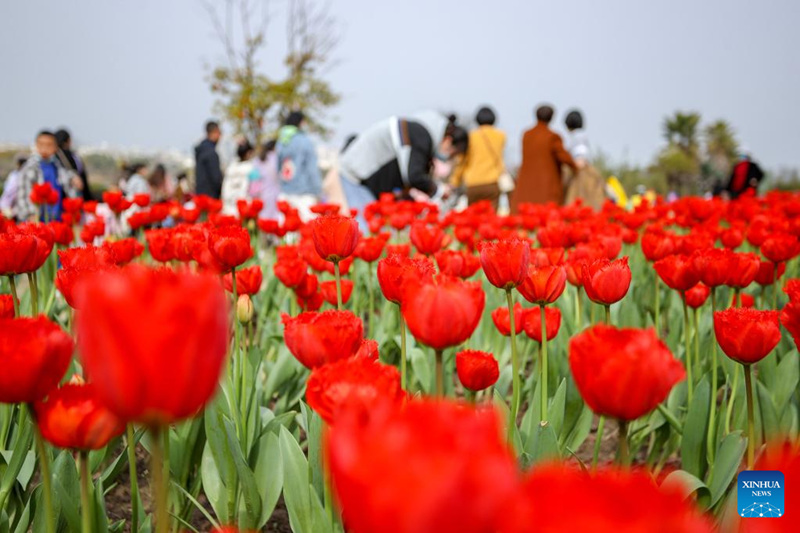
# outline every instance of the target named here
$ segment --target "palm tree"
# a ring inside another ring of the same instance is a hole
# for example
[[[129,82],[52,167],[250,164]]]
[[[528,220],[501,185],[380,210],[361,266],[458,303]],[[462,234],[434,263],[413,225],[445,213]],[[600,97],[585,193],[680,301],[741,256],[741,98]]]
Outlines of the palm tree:
[[[696,153],[698,145],[698,128],[701,118],[699,113],[693,112],[686,112],[676,111],[674,115],[665,119],[663,126],[664,135],[669,144],[676,145],[682,150],[688,154],[693,155]]]

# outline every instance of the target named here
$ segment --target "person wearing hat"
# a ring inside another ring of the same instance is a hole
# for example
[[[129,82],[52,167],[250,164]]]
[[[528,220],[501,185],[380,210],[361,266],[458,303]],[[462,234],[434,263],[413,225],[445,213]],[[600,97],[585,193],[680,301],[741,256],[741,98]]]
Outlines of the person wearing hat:
[[[753,161],[748,151],[742,148],[740,156],[740,159],[733,168],[728,185],[726,189],[730,198],[733,199],[749,191],[755,193],[760,182],[764,177],[764,173],[758,164]]]

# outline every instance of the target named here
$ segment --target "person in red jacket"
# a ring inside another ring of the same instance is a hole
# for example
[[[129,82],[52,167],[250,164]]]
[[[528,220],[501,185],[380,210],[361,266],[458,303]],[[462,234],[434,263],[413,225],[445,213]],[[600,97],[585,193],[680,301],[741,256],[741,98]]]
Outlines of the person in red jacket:
[[[757,163],[753,161],[748,153],[743,153],[739,162],[734,166],[727,188],[727,192],[731,198],[735,198],[749,191],[757,192],[757,188],[764,175],[762,170]]]

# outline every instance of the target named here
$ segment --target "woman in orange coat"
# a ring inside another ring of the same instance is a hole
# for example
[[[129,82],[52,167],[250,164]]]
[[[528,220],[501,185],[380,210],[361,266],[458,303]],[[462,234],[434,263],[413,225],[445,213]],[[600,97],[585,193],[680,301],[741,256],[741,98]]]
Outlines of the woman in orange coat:
[[[532,203],[541,204],[552,202],[560,206],[563,202],[564,194],[562,181],[561,166],[566,165],[576,171],[576,164],[564,147],[561,137],[550,129],[548,125],[553,118],[554,110],[550,105],[542,105],[536,111],[537,125],[524,133],[522,163],[518,173],[516,185],[510,204],[512,214],[517,214],[520,203]]]

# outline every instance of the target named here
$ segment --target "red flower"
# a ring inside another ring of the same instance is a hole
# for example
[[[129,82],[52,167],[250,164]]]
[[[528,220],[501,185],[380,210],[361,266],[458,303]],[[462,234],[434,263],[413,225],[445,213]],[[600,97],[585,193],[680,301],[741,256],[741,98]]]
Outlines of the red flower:
[[[457,278],[439,275],[436,280],[421,280],[417,278],[408,281],[401,303],[401,311],[410,332],[418,341],[436,350],[441,350],[464,343],[472,334],[480,321],[485,303],[485,294],[478,282],[466,282]],[[442,322],[442,317],[447,317],[447,322]]]
[[[352,255],[359,241],[360,236],[356,219],[337,215],[327,215],[316,218],[310,223],[314,245],[319,256],[327,261],[337,262]]]
[[[71,267],[65,266],[57,271],[55,282],[55,286],[61,293],[68,305],[74,309],[78,309],[77,304],[77,288],[86,278],[90,279],[104,269],[113,268],[99,261],[98,263],[87,266],[82,265],[75,267]]]
[[[286,232],[281,226],[278,220],[270,219],[258,219],[257,224],[259,229],[266,234],[275,235],[279,237],[283,237]]]
[[[403,298],[403,290],[407,279],[417,279],[423,281],[432,279],[435,272],[434,265],[426,258],[412,259],[399,254],[390,254],[378,262],[377,275],[380,287],[385,298],[393,303],[400,304]]]
[[[498,331],[505,336],[510,336],[511,332],[510,327],[510,314],[507,306],[501,306],[492,311],[491,316],[494,323]],[[514,306],[515,334],[519,335],[522,331],[523,310],[520,303],[518,301]]]
[[[358,352],[363,336],[363,326],[361,320],[349,311],[340,311],[330,310],[319,313],[305,312],[293,318],[285,314],[281,318],[284,325],[284,340],[289,350],[301,364],[310,369],[351,357]]]
[[[273,265],[273,272],[280,282],[285,286],[289,288],[293,288],[301,284],[307,275],[307,271],[308,267],[305,261],[298,257],[295,258],[279,260]]]
[[[302,298],[308,298],[318,291],[319,284],[317,276],[314,274],[309,274],[304,271],[301,281],[294,288],[296,294]],[[322,300],[320,294],[320,300]]]
[[[56,205],[59,200],[59,194],[50,183],[46,182],[39,184],[33,184],[29,199],[35,204],[40,205],[44,204],[51,205]]]
[[[0,233],[0,275],[13,275],[35,271],[40,265],[36,265],[37,261],[38,240],[34,235],[15,231],[10,232]]]
[[[791,334],[796,346],[800,347],[800,301],[790,301],[781,311],[780,318],[781,322],[786,329]]]
[[[379,347],[377,341],[370,339],[362,339],[360,346],[354,357],[359,358],[367,359],[373,361],[378,361],[379,357]]]
[[[528,273],[523,283],[516,288],[524,298],[530,302],[538,304],[546,304],[553,303],[563,293],[566,283],[566,269],[562,266],[556,266],[536,267],[531,265],[528,269]]]
[[[733,253],[730,260],[729,265],[727,285],[736,288],[744,288],[751,284],[754,280],[760,267],[760,259],[756,253]]]
[[[83,209],[84,213],[89,214],[95,214],[98,203],[97,201],[85,201],[87,202],[83,202]]]
[[[257,199],[253,199],[249,202],[245,199],[239,199],[237,202],[237,209],[242,220],[248,220],[257,219],[264,206],[263,200]]]
[[[768,286],[773,284],[776,278],[775,263],[768,261],[761,261],[760,263],[758,272],[756,273],[755,280],[760,286]],[[785,272],[786,268],[786,263],[782,262],[778,264],[777,273],[778,280]]]
[[[483,533],[494,530],[500,508],[513,492],[517,478],[515,462],[500,434],[501,426],[499,418],[493,410],[481,410],[444,401],[423,400],[410,402],[401,409],[377,406],[366,421],[358,412],[343,414],[329,433],[327,450],[332,482],[348,531],[355,533]]]
[[[459,380],[466,389],[476,392],[483,390],[495,384],[499,377],[499,368],[498,363],[492,354],[486,352],[475,350],[464,350],[456,353],[456,368]]]
[[[525,241],[515,239],[480,243],[480,258],[483,269],[490,283],[496,287],[508,290],[518,286],[525,280],[530,259],[530,245]]]
[[[740,303],[739,307],[750,308],[754,307],[755,303],[755,299],[752,295],[744,293],[739,294]]]
[[[523,329],[528,337],[540,343],[542,342],[541,327],[541,307],[533,307],[535,308],[526,309],[523,314],[522,321]],[[548,341],[554,339],[557,335],[560,328],[561,320],[561,311],[557,307],[547,306],[545,309],[545,325]]]
[[[220,265],[224,271],[228,271],[241,265],[252,256],[252,251],[249,234],[246,229],[238,226],[224,226],[211,229],[208,236],[208,248],[212,256]]]
[[[141,255],[144,251],[144,247],[136,238],[126,238],[116,241],[105,241],[102,247],[108,251],[108,256],[115,265],[122,266],[128,264],[135,258]]]
[[[788,234],[774,234],[765,240],[761,246],[761,252],[766,258],[774,263],[779,263],[787,261],[797,256],[800,252],[800,241],[796,236]]]
[[[532,531],[547,533],[590,531],[594,533],[612,533],[657,531],[675,533],[712,533],[717,529],[694,505],[681,486],[657,486],[648,472],[606,468],[590,473],[568,465],[554,463],[534,468],[509,503],[509,507],[501,515],[501,525],[496,529],[501,533],[525,533]],[[575,502],[580,502],[579,508],[575,508]]]
[[[565,252],[564,248],[557,247],[559,248],[534,248],[531,252],[531,257],[530,261],[534,266],[539,267],[562,264]]]
[[[125,199],[122,192],[118,190],[115,191],[106,191],[102,193],[102,197],[103,203],[107,204],[110,209],[115,213],[119,213],[128,208],[124,207]]]
[[[260,265],[255,265],[250,267],[237,270],[236,275],[237,293],[239,296],[244,295],[252,296],[259,292],[263,279],[263,274]],[[233,293],[233,279],[231,273],[226,273],[223,278],[223,285],[226,291]]]
[[[721,311],[714,312],[714,326],[717,342],[727,356],[732,359],[743,364],[753,364],[766,357],[777,345],[781,337],[778,311],[761,311],[748,308],[732,308]]]
[[[440,251],[435,254],[435,259],[440,273],[447,275],[459,277],[463,279],[467,279],[473,276],[481,267],[480,258],[465,250],[458,251],[445,249]]]
[[[336,282],[333,280],[320,283],[319,286],[320,292],[324,300],[333,306],[337,306],[337,295]],[[342,303],[346,304],[349,300],[353,291],[354,284],[351,280],[345,279],[341,280]]]
[[[170,423],[193,415],[205,405],[215,391],[225,359],[229,340],[228,309],[226,299],[218,278],[207,274],[178,273],[165,269],[154,269],[131,265],[121,270],[104,273],[79,286],[77,328],[82,362],[97,388],[98,395],[110,410],[125,420],[149,425]]]
[[[179,218],[185,222],[191,224],[195,223],[199,218],[200,214],[200,210],[196,208],[190,208],[182,206],[179,210]]]
[[[669,287],[680,292],[686,291],[693,287],[700,281],[700,277],[690,256],[684,255],[671,255],[654,263],[654,267],[659,276],[664,282]]]
[[[170,248],[166,250],[171,254],[174,254],[174,259],[184,262],[194,260],[197,255],[198,250],[204,249],[207,250],[207,240],[206,233],[200,228],[196,226],[182,225],[169,230],[162,230],[166,238],[171,240]]]
[[[172,230],[166,229],[159,229],[155,230],[150,230],[145,232],[145,237],[147,241],[149,251],[152,257],[157,261],[166,263],[175,259],[176,255],[172,235]]]
[[[297,301],[301,311],[318,311],[322,307],[324,300],[320,292],[315,289],[315,291],[305,296],[295,291],[297,297]],[[314,277],[315,281],[316,277]]]
[[[438,224],[428,224],[423,221],[415,221],[411,226],[409,237],[412,243],[419,253],[426,255],[433,255],[443,247],[446,235]]]
[[[148,206],[150,203],[150,195],[146,193],[142,193],[133,195],[133,203],[138,206],[143,208]]]
[[[740,246],[741,246],[744,241],[744,233],[739,227],[732,227],[722,231],[720,234],[720,241],[726,249],[734,250]]]
[[[0,319],[0,364],[4,370],[0,374],[0,403],[30,403],[40,400],[56,387],[68,368],[73,350],[73,341],[60,327],[43,317],[34,318]]]
[[[9,294],[2,294],[0,297],[0,319],[13,319],[15,316],[13,296]]]
[[[387,256],[396,255],[394,254],[401,255],[406,257],[410,257],[411,251],[411,243],[405,243],[403,244],[399,244],[393,245],[389,244],[386,246]]]
[[[676,248],[675,236],[661,229],[655,228],[652,229],[648,228],[645,232],[641,240],[641,244],[642,250],[647,260],[652,262],[660,260],[674,253]]]
[[[711,291],[709,287],[702,283],[698,283],[696,286],[688,290],[684,293],[685,301],[690,308],[696,309],[702,306],[707,301]]]
[[[628,421],[634,420],[652,411],[656,406],[667,398],[672,387],[685,377],[684,367],[656,335],[653,329],[616,328],[601,324],[590,328],[572,338],[569,345],[569,363],[576,385],[584,400],[595,413]]]
[[[631,281],[631,273],[627,256],[617,260],[611,261],[607,259],[601,259],[584,265],[582,272],[582,284],[590,300],[605,305],[610,305],[619,301],[627,294]]]
[[[62,202],[62,207],[64,212],[73,215],[77,219],[79,218],[79,214],[83,207],[83,198],[64,198]]]
[[[125,428],[125,423],[108,410],[100,400],[93,384],[74,384],[70,383],[50,392],[46,400],[35,404],[38,425],[43,437],[56,447],[80,450],[96,450],[104,447],[113,438],[121,434]]]
[[[354,252],[357,257],[363,261],[371,263],[379,259],[390,236],[388,233],[384,233],[377,236],[371,237],[362,237]]]
[[[71,225],[69,225],[63,222],[53,221],[48,224],[48,226],[52,232],[54,243],[63,246],[70,246],[74,240],[74,233]]]
[[[694,268],[702,283],[709,287],[714,288],[726,284],[729,278],[730,272],[730,262],[733,256],[733,252],[726,248],[707,248],[696,251],[692,255],[692,260]]]
[[[400,405],[405,396],[401,386],[400,374],[397,368],[368,359],[355,357],[342,360],[314,368],[309,376],[306,387],[306,398],[308,405],[330,425],[334,424],[337,413],[344,407],[361,410],[367,414],[376,402],[388,402]]]

